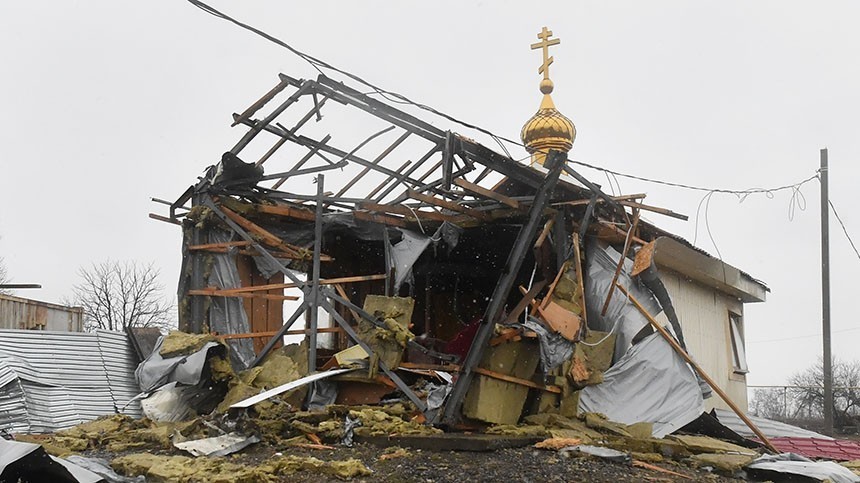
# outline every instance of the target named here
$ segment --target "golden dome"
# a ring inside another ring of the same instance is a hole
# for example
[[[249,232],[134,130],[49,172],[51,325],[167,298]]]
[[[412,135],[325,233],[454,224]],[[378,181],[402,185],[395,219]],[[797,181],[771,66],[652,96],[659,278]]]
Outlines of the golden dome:
[[[543,74],[543,78],[540,84],[540,91],[544,94],[539,110],[524,125],[521,132],[521,138],[531,156],[531,162],[543,164],[547,153],[552,149],[566,153],[570,151],[576,136],[576,129],[570,119],[563,115],[556,109],[551,96],[554,86],[549,76],[549,66],[555,61],[548,53],[548,47],[560,44],[559,38],[551,39],[552,33],[545,26],[537,36],[540,42],[531,45],[532,50],[541,49],[543,54],[543,62],[538,70],[538,74]]]
[[[559,112],[555,107],[549,93],[545,93],[539,111],[524,124],[521,133],[521,138],[528,152],[532,154],[539,152],[546,154],[551,149],[567,152],[571,149],[576,136],[576,129],[571,120]]]

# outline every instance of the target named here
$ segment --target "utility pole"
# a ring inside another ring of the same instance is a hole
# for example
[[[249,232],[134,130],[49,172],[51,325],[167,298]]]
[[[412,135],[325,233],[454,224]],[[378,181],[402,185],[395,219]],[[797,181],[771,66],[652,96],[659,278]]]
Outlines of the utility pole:
[[[830,302],[829,230],[828,164],[828,152],[825,148],[820,150],[820,164],[819,177],[821,185],[821,199],[820,203],[821,215],[821,253],[822,283],[822,312],[823,354],[824,420],[825,423],[824,433],[832,436],[834,423],[833,418],[832,360],[831,351]]]

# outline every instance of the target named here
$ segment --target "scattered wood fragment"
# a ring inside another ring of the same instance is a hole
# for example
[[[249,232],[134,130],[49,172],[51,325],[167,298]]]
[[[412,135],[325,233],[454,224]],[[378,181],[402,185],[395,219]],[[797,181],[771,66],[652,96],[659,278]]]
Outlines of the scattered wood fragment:
[[[308,449],[325,450],[333,450],[337,449],[336,447],[327,445],[320,444],[304,443],[295,443],[290,446]]]
[[[671,475],[687,479],[694,479],[688,475],[687,475],[669,470],[656,465],[651,464],[646,462],[634,459],[632,462],[632,465],[638,467]]]

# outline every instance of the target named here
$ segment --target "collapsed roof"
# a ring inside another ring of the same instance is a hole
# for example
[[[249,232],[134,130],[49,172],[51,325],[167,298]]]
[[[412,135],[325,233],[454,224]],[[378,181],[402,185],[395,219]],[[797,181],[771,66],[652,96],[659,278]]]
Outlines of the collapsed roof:
[[[248,126],[247,132],[203,177],[169,205],[169,216],[150,216],[184,226],[183,274],[179,289],[180,329],[192,332],[212,331],[229,336],[235,365],[254,366],[289,333],[307,334],[311,369],[324,367],[332,351],[318,350],[318,338],[331,331],[338,334],[334,350],[357,344],[370,354],[376,353],[356,331],[361,321],[384,328],[384,321],[361,305],[369,295],[409,296],[415,307],[406,325],[434,343],[409,342],[412,358],[457,365],[459,376],[438,421],[454,422],[460,418],[463,402],[498,325],[528,322],[528,313],[573,344],[600,326],[588,322],[594,311],[605,314],[612,298],[625,300],[614,285],[659,265],[746,302],[763,301],[767,288],[760,282],[640,218],[643,211],[684,219],[685,215],[640,203],[644,195],[610,196],[571,167],[565,152],[552,149],[532,149],[532,165],[524,164],[461,135],[442,129],[322,75],[315,80],[300,80],[281,74],[278,84],[241,114],[234,114],[234,125]],[[617,246],[613,262],[619,266],[600,297],[586,298],[585,248]],[[378,368],[422,411],[429,409],[381,357]],[[333,135],[326,131],[329,117],[352,120],[353,129]],[[642,289],[655,313],[670,304],[650,288]],[[283,317],[281,301],[301,298],[291,317]],[[327,311],[338,327],[323,327],[317,309]],[[633,344],[641,324],[616,344]],[[289,330],[307,312],[307,330]],[[670,316],[674,332],[683,346],[680,324]],[[283,295],[286,288],[301,288],[302,297]],[[568,293],[557,292],[560,282],[572,284]],[[635,267],[627,257],[640,253]]]

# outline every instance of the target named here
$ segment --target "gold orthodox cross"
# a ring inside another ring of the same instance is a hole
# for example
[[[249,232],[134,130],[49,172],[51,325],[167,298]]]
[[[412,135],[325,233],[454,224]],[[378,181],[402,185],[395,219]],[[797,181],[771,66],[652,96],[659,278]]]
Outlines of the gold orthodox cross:
[[[549,66],[553,63],[554,59],[552,56],[549,56],[549,47],[551,46],[560,44],[560,39],[557,38],[549,40],[553,33],[545,27],[543,27],[541,32],[536,36],[542,41],[537,43],[531,44],[531,50],[542,49],[543,57],[543,62],[538,71],[539,74],[543,74],[545,80],[549,80]]]

